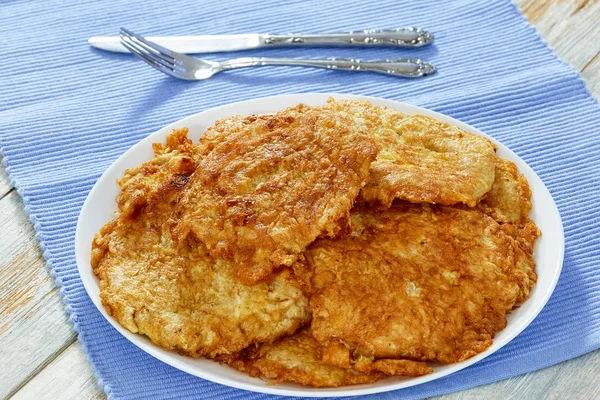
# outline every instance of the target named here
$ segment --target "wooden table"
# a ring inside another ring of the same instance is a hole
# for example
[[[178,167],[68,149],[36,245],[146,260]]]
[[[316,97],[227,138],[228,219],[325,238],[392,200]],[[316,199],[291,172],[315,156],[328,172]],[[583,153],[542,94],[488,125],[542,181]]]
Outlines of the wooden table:
[[[3,168],[0,167],[0,289],[0,398],[29,399],[102,399],[106,397],[95,378],[68,319],[59,292],[47,268],[33,228],[24,211],[21,198],[11,186]],[[517,0],[518,6],[558,55],[572,65],[580,74],[595,97],[600,99],[600,1],[567,0],[563,1]],[[540,371],[458,393],[440,397],[444,399],[497,399],[578,398],[583,399],[600,398],[600,350]]]

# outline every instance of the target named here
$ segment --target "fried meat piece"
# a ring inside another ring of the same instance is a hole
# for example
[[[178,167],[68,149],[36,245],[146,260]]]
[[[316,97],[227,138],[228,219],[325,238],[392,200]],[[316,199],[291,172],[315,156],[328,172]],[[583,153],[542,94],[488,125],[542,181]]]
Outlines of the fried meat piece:
[[[495,164],[495,179],[491,189],[476,207],[493,217],[497,222],[508,222],[516,224],[525,224],[531,209],[531,190],[525,177],[518,171],[517,167],[513,162],[497,157]]]
[[[194,357],[234,353],[256,342],[271,341],[294,332],[310,320],[308,301],[303,295],[297,282],[289,270],[280,271],[258,285],[244,286],[235,276],[235,263],[210,257],[196,238],[190,237],[175,247],[168,222],[178,197],[192,171],[183,157],[193,158],[193,150],[187,151],[187,138],[177,130],[168,137],[166,146],[155,145],[156,158],[127,172],[120,182],[122,189],[119,199],[122,214],[104,226],[94,239],[92,246],[92,267],[100,282],[102,302],[110,315],[129,331],[146,335],[156,344],[166,349],[174,349],[183,354]]]
[[[217,359],[236,369],[245,372],[254,377],[264,377],[278,381],[294,382],[315,387],[337,387],[337,386],[369,383],[386,377],[383,373],[374,371],[366,374],[352,369],[342,368],[327,364],[322,361],[323,348],[310,334],[307,329],[302,329],[291,336],[280,339],[272,344],[263,344],[250,347],[231,357],[222,357]]]
[[[531,209],[531,198],[532,192],[526,179],[518,170],[515,164],[507,160],[498,157],[496,161],[495,180],[491,190],[483,198],[476,208],[491,216],[502,225],[505,231],[515,238],[518,244],[517,253],[517,266],[523,273],[519,286],[521,290],[517,302],[522,302],[529,298],[530,292],[537,280],[537,275],[535,271],[535,262],[533,256],[534,247],[537,239],[541,233],[535,224],[528,216]]]
[[[361,191],[359,199],[385,209],[390,207],[394,199],[406,200],[413,203],[433,203],[447,205],[463,203],[473,207],[491,189],[494,179],[495,146],[487,139],[427,116],[406,114],[383,107],[375,106],[365,101],[346,100],[338,101],[331,99],[323,108],[352,118],[358,129],[367,130],[381,147],[376,161],[371,164],[370,181]]]
[[[250,285],[267,278],[272,270],[282,265],[291,265],[312,241],[321,235],[333,236],[348,222],[349,212],[359,191],[368,181],[370,165],[377,155],[377,147],[373,140],[354,128],[348,117],[340,116],[331,111],[314,109],[301,105],[273,114],[244,117],[236,116],[218,121],[201,139],[200,147],[202,153],[197,171],[193,174],[179,202],[173,224],[173,235],[179,239],[184,238],[191,232],[205,245],[211,255],[235,261],[239,267],[237,274],[241,281]]]
[[[175,129],[167,136],[165,144],[159,143],[153,143],[154,159],[135,167],[126,170],[122,178],[118,181],[121,191],[117,197],[117,202],[120,214],[125,217],[132,215],[148,201],[157,198],[161,200],[158,190],[164,190],[165,185],[173,185],[181,187],[186,184],[189,177],[196,169],[197,149],[187,137],[188,128]]]
[[[354,364],[367,364],[382,359],[406,358],[411,360],[453,363],[467,359],[489,347],[495,334],[506,326],[506,313],[512,309],[519,295],[524,273],[517,266],[517,242],[493,218],[479,211],[442,206],[418,205],[399,201],[384,212],[365,207],[353,210],[351,234],[335,239],[319,239],[305,251],[305,261],[296,263],[294,269],[309,296],[313,316],[311,332],[319,342],[328,348],[342,343],[348,350]]]
[[[322,360],[325,364],[358,371],[366,374],[381,373],[391,376],[406,376],[415,377],[425,375],[434,371],[429,367],[423,362],[404,359],[382,359],[374,360],[374,357],[368,357],[356,351],[352,356],[349,346],[338,340],[331,340],[326,347],[322,347]]]

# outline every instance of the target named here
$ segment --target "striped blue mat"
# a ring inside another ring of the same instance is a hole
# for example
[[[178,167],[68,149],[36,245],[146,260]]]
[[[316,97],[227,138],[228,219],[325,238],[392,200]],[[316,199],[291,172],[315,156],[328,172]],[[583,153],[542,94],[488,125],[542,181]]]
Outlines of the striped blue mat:
[[[509,1],[383,1],[265,0],[255,3],[246,0],[191,2],[181,0],[97,1],[2,1],[0,51],[3,67],[0,82],[0,140],[6,166],[27,207],[48,261],[84,347],[104,390],[114,399],[246,398],[261,399],[267,396],[224,387],[180,372],[142,352],[109,326],[90,301],[77,274],[73,245],[76,220],[86,195],[101,173],[125,150],[154,131],[183,117],[223,104],[270,95],[307,92],[338,92],[377,96],[419,105],[450,115],[483,130],[515,151],[539,174],[557,202],[565,225],[566,247],[564,269],[554,295],[537,319],[511,343],[481,363],[437,381],[380,396],[386,398],[419,398],[465,389],[546,367],[600,347],[600,185],[600,109],[574,70],[555,57]],[[321,32],[419,25],[436,33],[436,45],[414,50],[383,48],[286,48],[205,56],[211,60],[238,56],[343,57],[370,59],[418,56],[437,64],[440,73],[425,79],[407,81],[382,75],[296,68],[257,68],[224,73],[204,82],[177,81],[162,75],[131,56],[106,53],[89,48],[86,40],[89,36],[116,34],[121,25],[144,34],[211,34],[257,32]]]

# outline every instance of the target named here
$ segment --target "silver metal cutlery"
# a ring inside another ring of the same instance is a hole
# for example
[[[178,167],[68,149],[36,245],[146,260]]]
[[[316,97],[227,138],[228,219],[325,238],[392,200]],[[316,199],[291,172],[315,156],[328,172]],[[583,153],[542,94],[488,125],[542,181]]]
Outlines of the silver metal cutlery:
[[[180,79],[191,80],[204,80],[220,72],[240,68],[266,66],[299,66],[330,69],[334,69],[363,72],[373,72],[400,77],[415,78],[434,73],[436,69],[432,64],[411,58],[403,58],[392,60],[362,61],[361,60],[336,58],[322,59],[268,58],[269,57],[257,58],[245,57],[219,62],[197,59],[163,47],[122,27],[120,41],[124,47],[151,66],[166,74]]]
[[[367,30],[344,33],[298,34],[291,33],[287,34],[248,34],[226,35],[185,36],[163,37],[145,37],[150,41],[174,51],[185,54],[223,52],[280,46],[313,45],[379,46],[418,47],[431,43],[434,39],[431,33],[415,27],[380,30]],[[116,52],[128,52],[127,48],[121,45],[120,36],[99,36],[88,39],[89,44],[100,49]]]

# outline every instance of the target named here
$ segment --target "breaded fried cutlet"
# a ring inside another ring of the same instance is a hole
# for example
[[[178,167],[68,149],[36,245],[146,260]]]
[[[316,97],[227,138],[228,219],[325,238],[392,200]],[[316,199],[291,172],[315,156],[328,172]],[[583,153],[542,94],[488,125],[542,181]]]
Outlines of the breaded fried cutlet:
[[[297,282],[289,270],[279,271],[260,284],[249,286],[243,285],[235,276],[236,267],[233,262],[212,258],[193,236],[176,246],[172,239],[168,222],[178,198],[194,168],[194,151],[183,130],[170,133],[166,145],[156,145],[154,159],[138,167],[128,170],[119,182],[122,190],[119,196],[120,216],[105,225],[95,237],[92,246],[92,267],[100,282],[102,303],[112,317],[131,332],[147,335],[156,345],[194,357],[234,353],[254,343],[273,340],[291,334],[310,320],[308,301],[303,295]]]
[[[385,378],[385,373],[373,369],[364,374],[351,368],[342,368],[323,362],[323,346],[313,338],[307,329],[302,329],[291,336],[280,339],[272,344],[263,344],[250,347],[231,357],[220,358],[220,362],[224,362],[232,367],[255,377],[264,377],[278,381],[294,382],[315,387],[333,387],[368,383]],[[392,370],[384,366],[380,367],[389,372],[396,372],[396,375],[413,376],[418,376],[433,372],[423,363],[405,360],[405,367],[400,375],[397,370]]]
[[[323,108],[351,118],[358,129],[367,130],[381,148],[376,161],[371,164],[370,181],[361,191],[359,199],[384,209],[390,207],[395,198],[415,203],[431,203],[447,205],[464,204],[473,207],[490,190],[494,180],[495,146],[487,139],[427,116],[406,114],[383,107],[375,106],[365,101],[347,100],[336,101],[331,98]]]
[[[198,156],[198,150],[187,137],[188,128],[180,128],[172,131],[167,137],[165,143],[153,143],[154,158],[147,162],[126,170],[123,176],[118,182],[121,190],[116,199],[119,208],[119,212],[122,217],[130,216],[148,202],[154,199],[162,200],[159,192],[164,190],[167,185],[181,187],[186,184],[190,176],[196,170],[196,160]]]
[[[348,221],[349,213],[360,190],[369,180],[369,166],[375,159],[378,149],[373,140],[354,127],[349,118],[331,111],[315,109],[300,105],[274,114],[226,118],[216,122],[200,140],[201,155],[196,172],[192,176],[179,201],[173,221],[173,232],[176,238],[184,238],[191,233],[203,243],[211,255],[235,261],[238,265],[237,277],[249,286],[267,278],[276,267],[293,264],[305,248],[319,236],[334,236]]]
[[[518,171],[517,166],[512,162],[496,156],[495,167],[495,178],[491,190],[486,194],[477,207],[493,217],[499,222],[509,222],[515,224],[523,224],[527,222],[528,216],[531,210],[531,190],[525,177]]]
[[[512,236],[518,243],[517,254],[517,265],[524,274],[523,279],[519,284],[521,290],[517,301],[522,302],[529,298],[530,292],[537,280],[537,275],[535,271],[535,262],[533,256],[534,247],[537,239],[541,233],[535,224],[528,216],[531,209],[531,190],[526,179],[518,170],[516,165],[510,161],[498,157],[496,161],[495,180],[491,190],[483,198],[476,208],[491,216],[498,222],[503,225],[504,230]]]
[[[452,363],[467,359],[490,347],[495,333],[506,326],[506,313],[512,309],[518,298],[524,273],[516,266],[517,243],[493,218],[477,210],[398,202],[384,212],[371,208],[356,208],[352,213],[352,229],[350,234],[334,239],[319,239],[306,250],[304,261],[296,263],[294,269],[309,297],[312,314],[311,333],[326,348],[346,349],[353,364],[363,364],[379,360],[403,358],[413,360]]]

